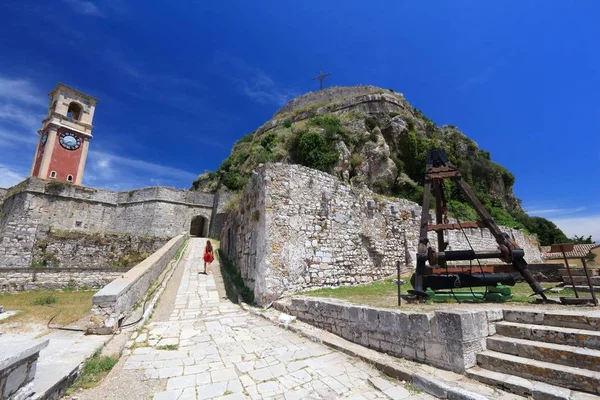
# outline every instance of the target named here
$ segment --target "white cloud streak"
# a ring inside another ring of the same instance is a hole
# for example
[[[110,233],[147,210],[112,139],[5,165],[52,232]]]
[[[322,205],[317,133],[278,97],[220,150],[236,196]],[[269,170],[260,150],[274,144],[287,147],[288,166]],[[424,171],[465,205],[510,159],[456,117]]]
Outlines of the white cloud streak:
[[[600,241],[600,214],[594,215],[570,218],[559,218],[551,220],[569,237],[572,237],[576,235],[585,236],[592,235],[592,237],[596,242]]]
[[[25,179],[28,174],[28,170],[27,172],[21,169],[16,169],[12,166],[0,164],[0,188],[8,188],[13,186]]]
[[[105,152],[91,150],[89,154],[88,165],[86,168],[86,175],[84,178],[84,184],[99,187],[103,187],[114,190],[124,190],[165,183],[174,184],[178,184],[185,187],[189,187],[192,181],[197,178],[197,174],[191,172],[176,168],[153,163],[142,160],[130,158]]]
[[[553,215],[558,216],[577,213],[583,211],[587,209],[587,207],[577,207],[569,209],[563,208],[559,208],[539,209],[535,208],[526,210],[528,214],[533,215],[541,216],[546,215]]]
[[[24,79],[13,79],[0,76],[0,99],[4,102],[17,103],[34,106],[43,107],[47,107],[47,98],[42,91],[39,90],[31,81]]]
[[[71,9],[73,11],[76,13],[89,16],[102,17],[104,16],[100,9],[91,1],[79,0],[63,0],[63,2],[67,4]]]
[[[229,56],[219,58],[216,63],[219,71],[224,70],[227,76],[233,76],[233,83],[238,86],[239,90],[252,101],[261,104],[274,104],[282,107],[289,100],[298,95],[297,91],[278,85],[269,75],[259,68],[254,66],[250,65],[240,58]]]

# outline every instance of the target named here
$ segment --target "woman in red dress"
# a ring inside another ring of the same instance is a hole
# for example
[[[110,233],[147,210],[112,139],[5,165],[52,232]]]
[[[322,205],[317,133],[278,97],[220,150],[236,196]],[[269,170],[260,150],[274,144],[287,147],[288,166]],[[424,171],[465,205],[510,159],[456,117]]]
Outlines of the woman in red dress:
[[[205,247],[204,260],[204,274],[206,274],[210,273],[210,265],[214,259],[213,248],[211,243],[208,239]]]

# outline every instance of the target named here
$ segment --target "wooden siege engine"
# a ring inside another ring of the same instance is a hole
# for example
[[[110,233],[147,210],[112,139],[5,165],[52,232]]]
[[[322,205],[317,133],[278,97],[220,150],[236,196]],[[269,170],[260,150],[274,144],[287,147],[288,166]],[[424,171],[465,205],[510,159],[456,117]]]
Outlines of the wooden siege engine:
[[[463,181],[459,170],[450,163],[444,149],[433,148],[428,151],[426,165],[425,183],[421,218],[416,270],[411,279],[413,289],[408,292],[419,298],[429,297],[427,290],[433,291],[437,290],[479,287],[493,288],[499,284],[511,286],[515,284],[514,276],[509,272],[518,271],[536,294],[546,300],[544,290],[531,273],[524,258],[524,252],[508,235],[501,231],[469,186]],[[486,251],[474,251],[466,235],[470,249],[446,251],[448,244],[444,239],[444,230],[466,228],[488,228],[498,243],[497,249]],[[465,222],[449,223],[447,216],[447,206],[444,183],[445,179],[451,179],[480,217],[480,222]],[[467,261],[471,262],[477,260],[480,272],[474,273],[472,267],[460,268],[448,266],[448,261]],[[436,225],[429,225],[429,212],[432,190],[435,197]],[[478,261],[482,259],[499,259],[508,264],[504,266],[484,267]],[[438,247],[436,251],[430,244],[428,238],[428,231],[436,231]]]

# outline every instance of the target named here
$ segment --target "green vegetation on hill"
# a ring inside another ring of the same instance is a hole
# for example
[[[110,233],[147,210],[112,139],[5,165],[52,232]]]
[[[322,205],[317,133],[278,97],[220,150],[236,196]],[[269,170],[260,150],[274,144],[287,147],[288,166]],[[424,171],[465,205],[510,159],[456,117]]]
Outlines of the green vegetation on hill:
[[[285,120],[281,119],[276,126],[259,134],[254,132],[240,139],[234,146],[230,155],[215,172],[205,172],[193,183],[192,189],[214,192],[221,186],[233,191],[240,191],[245,187],[255,167],[262,163],[279,162],[299,164],[333,174],[355,186],[366,186],[379,194],[409,199],[421,203],[423,194],[424,174],[427,151],[434,146],[444,148],[451,162],[458,167],[464,179],[473,189],[481,201],[500,225],[523,229],[537,234],[541,244],[550,244],[567,238],[551,221],[538,217],[529,217],[522,209],[512,190],[515,178],[507,169],[491,160],[490,153],[481,149],[454,126],[438,126],[418,109],[411,107],[401,95],[389,91],[385,96],[393,96],[392,100],[405,106],[381,102],[386,106],[371,112],[365,112],[357,107],[335,114],[335,100],[328,105],[319,103],[319,115],[314,107],[303,108],[287,113]],[[477,220],[477,214],[465,201],[454,183],[447,182],[446,195],[450,200],[450,215],[462,220]]]

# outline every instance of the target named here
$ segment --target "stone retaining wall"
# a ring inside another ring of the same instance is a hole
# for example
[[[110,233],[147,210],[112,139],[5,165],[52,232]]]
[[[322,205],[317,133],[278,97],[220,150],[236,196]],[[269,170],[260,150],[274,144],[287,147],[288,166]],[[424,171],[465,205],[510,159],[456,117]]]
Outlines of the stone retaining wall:
[[[462,373],[468,368],[476,365],[476,354],[486,349],[486,338],[495,333],[495,322],[503,319],[503,310],[476,310],[472,311],[456,310],[437,311],[428,313],[410,312],[376,308],[351,304],[344,301],[324,300],[299,296],[286,301],[275,302],[274,307],[281,311],[295,316],[302,321],[340,336],[349,341],[392,355],[421,362],[457,372]]]
[[[91,268],[83,270],[76,268],[11,268],[9,269],[0,269],[0,292],[9,292],[29,290],[48,289],[64,289],[69,287],[78,289],[93,288],[98,288],[106,285],[115,279],[121,276],[128,271],[128,268]]]
[[[183,190],[165,187],[154,187],[126,192],[117,192],[74,185],[56,181],[47,181],[31,177],[6,191],[5,201],[0,202],[0,268],[19,267],[30,267],[33,261],[32,256],[34,244],[41,234],[50,228],[67,231],[77,231],[95,235],[97,232],[124,234],[134,236],[151,236],[170,239],[183,231],[189,231],[192,218],[196,216],[203,216],[210,225],[215,199],[213,194]]]
[[[136,303],[141,302],[154,281],[160,276],[179,248],[186,240],[187,235],[181,234],[172,239],[160,249],[103,288],[93,296],[92,316],[87,327],[87,332],[97,334],[111,334],[117,329],[124,318],[129,315]]]
[[[344,184],[332,175],[297,165],[268,164],[257,168],[234,211],[230,213],[221,233],[221,247],[228,259],[236,265],[249,288],[253,290],[258,305],[265,305],[283,296],[314,287],[346,285],[370,282],[395,274],[397,261],[401,261],[406,271],[414,267],[418,241],[421,206],[408,200],[385,198],[367,190],[358,190]],[[539,260],[541,255],[535,238],[524,235],[521,231],[502,228],[523,247],[528,262]],[[466,233],[475,250],[496,249],[497,243],[489,232],[479,229],[467,229]],[[462,233],[450,232],[448,236],[452,249],[469,249],[469,244]],[[435,246],[435,232],[430,232],[430,239]]]
[[[33,385],[33,381],[36,371],[36,366],[40,351],[48,345],[48,339],[43,340],[34,340],[12,341],[7,340],[0,344],[0,399],[25,399],[29,398],[34,394]]]
[[[38,229],[34,246],[31,267],[79,268],[83,269],[94,268],[130,268],[166,244],[170,238],[124,234],[79,231],[75,230],[66,231],[53,229],[44,230]],[[0,267],[0,273],[4,270]]]

